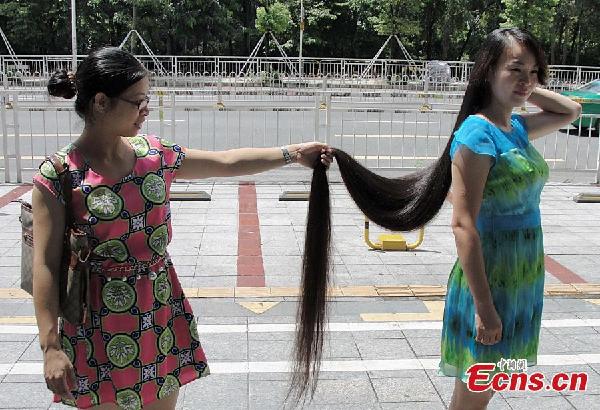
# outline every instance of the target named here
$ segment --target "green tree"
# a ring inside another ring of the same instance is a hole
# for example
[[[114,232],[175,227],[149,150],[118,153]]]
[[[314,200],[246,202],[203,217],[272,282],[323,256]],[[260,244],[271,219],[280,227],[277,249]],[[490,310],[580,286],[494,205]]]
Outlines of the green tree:
[[[0,4],[0,24],[14,50],[18,54],[67,54],[71,52],[70,29],[70,3],[65,0],[54,1],[44,0],[33,1],[17,0],[15,1],[5,1]],[[8,52],[3,46],[3,54]]]
[[[419,17],[421,13],[421,3],[410,0],[381,0],[376,6],[374,11],[375,15],[369,18],[377,34],[384,36],[397,35],[410,53],[412,55],[420,54],[415,46],[416,46],[421,29],[418,23]]]
[[[553,22],[557,7],[562,0],[503,0],[504,10],[502,15],[506,21],[501,26],[508,27],[517,27],[528,30],[535,36],[543,41],[547,39],[547,37],[551,31]]]
[[[551,64],[572,64],[600,66],[600,32],[596,27],[598,0],[304,0],[305,12],[304,55],[316,57],[346,57],[369,58],[378,50],[386,36],[396,33],[414,58],[457,60],[472,59],[488,32],[502,26],[515,26],[528,29],[540,40]],[[77,0],[77,33],[79,53],[87,53],[90,49],[106,45],[119,45],[129,30],[135,27],[155,54],[204,55],[248,55],[262,34],[272,30],[291,54],[298,50],[300,9],[300,0]],[[1,0],[0,5],[0,24],[16,52],[22,54],[69,54],[71,49],[70,0]],[[402,54],[392,44],[382,57],[401,58]],[[145,53],[138,40],[126,46],[136,53]],[[134,6],[136,10],[135,22],[133,18]]]
[[[281,3],[277,2],[267,7],[258,7],[256,13],[256,28],[262,33],[271,32],[276,35],[284,33],[289,29],[291,21],[291,15],[287,6]]]

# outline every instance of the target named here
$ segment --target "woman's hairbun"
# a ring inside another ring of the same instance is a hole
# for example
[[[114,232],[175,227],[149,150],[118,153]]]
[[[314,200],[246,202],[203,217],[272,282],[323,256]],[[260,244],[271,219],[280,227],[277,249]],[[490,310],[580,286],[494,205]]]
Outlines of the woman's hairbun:
[[[71,99],[75,96],[77,92],[74,74],[64,69],[60,69],[53,73],[48,83],[47,88],[50,95],[67,99]]]

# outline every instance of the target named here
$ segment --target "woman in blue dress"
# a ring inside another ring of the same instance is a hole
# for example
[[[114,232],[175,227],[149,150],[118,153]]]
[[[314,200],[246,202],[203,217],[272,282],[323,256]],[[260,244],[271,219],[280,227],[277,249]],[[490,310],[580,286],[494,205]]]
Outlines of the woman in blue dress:
[[[544,279],[544,255],[539,207],[540,195],[548,176],[548,166],[529,141],[556,131],[577,118],[582,110],[580,105],[560,95],[537,86],[545,82],[547,71],[544,53],[534,38],[522,29],[497,29],[487,37],[476,58],[453,132],[442,156],[428,168],[393,179],[381,177],[367,170],[342,151],[333,150],[344,182],[353,199],[369,219],[388,229],[402,231],[413,230],[427,223],[437,214],[449,192],[453,208],[451,224],[455,238],[458,259],[449,277],[442,333],[440,373],[456,378],[454,392],[450,405],[451,410],[485,409],[493,394],[490,390],[475,393],[467,388],[468,368],[475,363],[496,363],[503,359],[521,360],[530,366],[536,363],[542,310]],[[303,295],[300,313],[301,328],[296,341],[297,372],[293,383],[301,390],[310,385],[313,389],[321,351],[325,298],[330,252],[330,208],[324,167],[315,167],[307,226],[303,279]],[[524,115],[512,114],[514,108],[527,103],[537,106],[540,111]]]
[[[542,50],[529,34],[517,29],[499,29],[490,34],[475,63],[459,118],[459,126],[450,145],[450,155],[452,162],[452,181],[451,196],[453,205],[452,226],[459,257],[449,277],[442,333],[440,370],[443,375],[457,377],[450,409],[483,409],[494,394],[489,390],[477,394],[467,388],[468,368],[475,363],[499,363],[502,359],[527,362],[528,367],[536,364],[543,301],[544,279],[544,255],[539,205],[541,192],[548,176],[548,166],[530,141],[556,131],[579,116],[582,107],[569,99],[537,86],[545,80],[547,68]],[[512,114],[513,108],[524,106],[527,101],[541,110],[530,114]]]

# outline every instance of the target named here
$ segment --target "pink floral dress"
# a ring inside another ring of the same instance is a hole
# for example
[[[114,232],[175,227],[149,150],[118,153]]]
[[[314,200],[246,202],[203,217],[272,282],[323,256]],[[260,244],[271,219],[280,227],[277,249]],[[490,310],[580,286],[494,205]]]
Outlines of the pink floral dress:
[[[120,180],[112,180],[94,172],[76,147],[72,143],[58,153],[70,170],[72,179],[72,207],[76,225],[87,232],[94,250],[91,278],[91,313],[86,324],[78,327],[61,320],[60,330],[63,348],[75,367],[77,385],[73,393],[77,400],[62,402],[81,408],[112,402],[127,410],[133,410],[165,397],[190,381],[210,374],[198,335],[195,319],[166,250],[171,238],[170,185],[186,154],[180,146],[153,136],[140,135],[128,139],[136,153],[136,163],[131,173]],[[53,166],[46,160],[41,164],[39,173],[33,177],[37,188],[48,190],[63,203],[60,184]]]

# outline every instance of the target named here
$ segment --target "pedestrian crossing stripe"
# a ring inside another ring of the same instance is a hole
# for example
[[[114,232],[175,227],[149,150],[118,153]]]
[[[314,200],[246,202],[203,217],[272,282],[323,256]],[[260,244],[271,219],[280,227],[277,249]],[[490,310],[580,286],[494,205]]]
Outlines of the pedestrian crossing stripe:
[[[351,322],[333,322],[325,324],[324,331],[329,332],[349,332],[382,331],[421,330],[442,330],[442,321],[417,320],[412,321]],[[248,333],[274,333],[278,332],[289,333],[296,331],[296,323],[269,323],[227,324],[204,324],[198,323],[198,334]],[[542,319],[541,324],[542,328],[567,328],[600,327],[600,319]],[[0,324],[0,334],[38,334],[37,326],[24,323],[13,323],[9,324]],[[226,321],[227,317],[222,319]]]
[[[437,370],[441,359],[437,356],[425,358],[401,359],[369,360],[325,360],[321,362],[320,372],[356,372],[379,371],[408,370]],[[210,361],[210,374],[237,374],[260,373],[291,373],[293,368],[293,361],[265,361],[217,362]],[[559,355],[537,355],[537,367],[541,366],[555,366],[600,364],[600,354],[561,354]],[[43,362],[19,362],[12,364],[0,364],[0,375],[38,375],[43,379]]]
[[[446,287],[439,285],[416,285],[354,286],[330,287],[328,291],[328,297],[405,297],[428,298],[443,298],[446,293]],[[242,298],[285,297],[298,297],[301,293],[300,288],[296,287],[205,287],[201,288],[185,288],[184,292],[188,298]],[[600,284],[594,283],[568,283],[566,284],[546,284],[544,292],[544,296],[600,297]],[[29,299],[33,297],[20,288],[0,288],[0,299]]]

